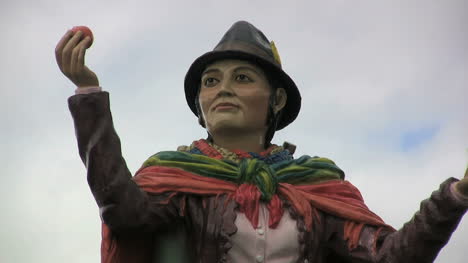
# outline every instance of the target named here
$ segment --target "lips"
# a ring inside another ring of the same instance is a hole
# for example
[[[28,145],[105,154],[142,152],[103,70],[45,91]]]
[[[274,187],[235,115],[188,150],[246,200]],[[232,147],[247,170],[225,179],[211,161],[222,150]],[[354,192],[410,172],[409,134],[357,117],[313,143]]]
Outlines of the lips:
[[[217,110],[217,109],[221,110],[237,108],[239,106],[237,105],[232,103],[224,102],[222,103],[220,103],[216,105],[213,109],[213,110]]]

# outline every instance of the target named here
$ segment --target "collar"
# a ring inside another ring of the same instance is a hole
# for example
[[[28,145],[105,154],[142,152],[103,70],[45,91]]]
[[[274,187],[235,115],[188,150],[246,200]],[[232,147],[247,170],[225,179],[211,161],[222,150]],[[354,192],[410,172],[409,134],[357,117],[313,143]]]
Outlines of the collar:
[[[222,160],[227,160],[239,163],[244,159],[255,159],[260,160],[268,164],[272,164],[287,160],[292,160],[293,156],[291,151],[285,147],[282,147],[274,144],[264,151],[259,153],[252,152],[248,152],[241,150],[236,150],[230,151],[204,139],[199,140],[195,141],[189,146],[182,146],[178,147],[178,151],[187,152],[193,154],[199,154],[207,156],[215,159]]]

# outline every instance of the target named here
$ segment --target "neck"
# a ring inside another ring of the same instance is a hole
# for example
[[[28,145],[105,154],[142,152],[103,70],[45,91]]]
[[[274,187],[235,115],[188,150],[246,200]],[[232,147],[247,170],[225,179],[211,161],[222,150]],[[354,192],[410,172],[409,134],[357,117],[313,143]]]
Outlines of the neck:
[[[240,150],[248,152],[252,152],[259,153],[265,150],[265,136],[264,138],[265,131],[260,131],[262,132],[245,134],[240,133],[232,134],[211,134],[212,139],[214,144],[221,147],[231,151],[236,150]]]

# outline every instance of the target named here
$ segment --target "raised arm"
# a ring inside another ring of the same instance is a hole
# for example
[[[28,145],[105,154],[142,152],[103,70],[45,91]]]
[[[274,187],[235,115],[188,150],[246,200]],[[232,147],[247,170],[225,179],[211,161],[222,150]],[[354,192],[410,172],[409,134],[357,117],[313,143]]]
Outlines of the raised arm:
[[[332,251],[331,255],[341,259],[345,262],[384,262],[389,263],[418,262],[433,262],[437,256],[439,252],[448,241],[450,237],[468,208],[468,205],[455,197],[452,188],[457,179],[450,178],[441,185],[439,190],[433,192],[430,198],[422,202],[419,210],[410,221],[405,224],[401,229],[395,232],[378,232],[376,227],[368,226],[364,227],[362,231],[358,247],[350,251],[347,247],[346,243],[343,239],[343,226],[344,222],[341,218],[331,217],[327,218],[327,222],[328,248]]]
[[[74,121],[80,156],[87,169],[87,177],[90,188],[99,207],[102,221],[114,231],[121,231],[139,229],[151,229],[170,222],[178,215],[175,200],[165,205],[158,204],[158,200],[164,196],[149,196],[134,183],[130,172],[121,153],[121,146],[119,138],[114,129],[109,104],[109,94],[105,92],[95,92],[95,93],[76,95],[69,98],[69,107]],[[75,84],[79,90],[99,86],[98,77],[84,63],[85,52],[90,42],[90,38],[82,38],[82,32],[75,33],[69,30],[58,43],[55,52],[58,65],[63,74]]]
[[[87,169],[87,177],[90,188],[99,207],[102,219],[111,229],[116,230],[128,228],[138,228],[148,224],[150,208],[147,195],[131,179],[131,174],[121,153],[121,146],[119,138],[115,132],[109,107],[108,92],[99,92],[83,95],[76,95],[69,98],[69,107],[73,117],[80,156]]]

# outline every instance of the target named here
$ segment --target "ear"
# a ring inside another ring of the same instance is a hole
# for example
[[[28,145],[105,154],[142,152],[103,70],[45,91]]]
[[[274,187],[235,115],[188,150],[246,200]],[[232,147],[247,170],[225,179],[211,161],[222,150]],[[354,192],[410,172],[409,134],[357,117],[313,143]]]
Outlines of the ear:
[[[275,114],[277,113],[285,107],[287,99],[287,94],[284,88],[278,88],[276,91],[276,96],[275,101],[273,107]]]

